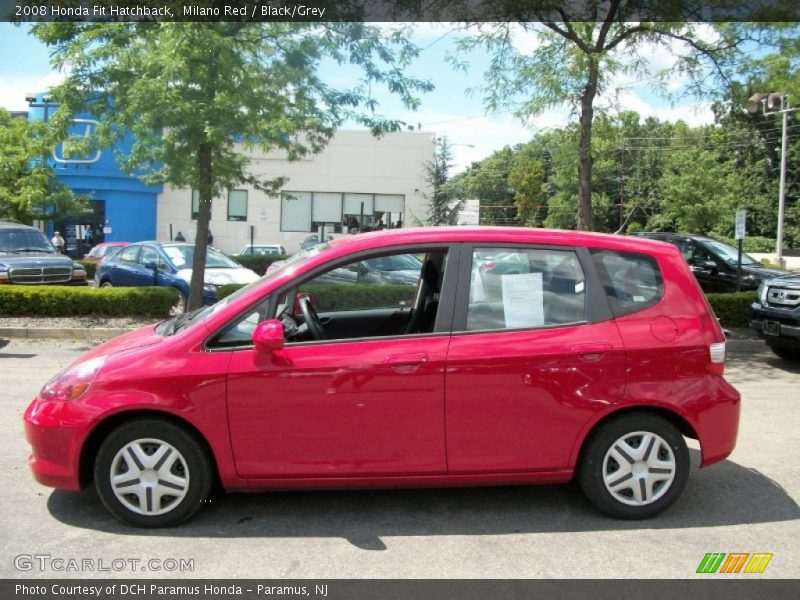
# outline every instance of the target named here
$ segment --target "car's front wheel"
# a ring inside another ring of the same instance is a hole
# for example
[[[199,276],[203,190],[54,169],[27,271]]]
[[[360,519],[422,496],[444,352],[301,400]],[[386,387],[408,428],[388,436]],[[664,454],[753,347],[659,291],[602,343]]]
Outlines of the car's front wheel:
[[[155,527],[177,525],[194,515],[209,495],[213,476],[211,459],[201,442],[185,429],[165,420],[148,418],[127,422],[114,429],[102,443],[97,454],[94,469],[94,481],[99,496],[108,510],[118,518],[138,526]]]
[[[592,435],[583,451],[578,476],[582,488],[591,502],[604,513],[617,518],[640,519],[652,517],[664,510],[677,500],[684,488],[688,477],[690,462],[687,446],[681,434],[670,422],[658,415],[646,413],[631,413],[614,418],[603,425]]]

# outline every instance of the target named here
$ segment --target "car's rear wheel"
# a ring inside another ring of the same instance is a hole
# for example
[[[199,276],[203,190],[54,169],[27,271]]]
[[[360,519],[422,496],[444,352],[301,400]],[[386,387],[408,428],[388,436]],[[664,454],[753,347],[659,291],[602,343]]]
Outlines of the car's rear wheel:
[[[800,350],[784,348],[771,347],[772,351],[780,358],[788,361],[800,361]]]
[[[583,450],[578,476],[582,488],[589,499],[600,511],[617,518],[636,519],[649,518],[661,512],[677,500],[686,485],[690,462],[687,446],[681,434],[669,421],[655,414],[633,413],[614,418],[603,425],[591,437]]]
[[[113,430],[100,446],[94,465],[94,479],[98,494],[105,506],[114,516],[137,526],[158,527],[176,525],[195,515],[210,492],[213,476],[211,459],[201,442],[193,435],[181,427],[162,419],[139,419],[124,424]]]
[[[113,287],[111,282],[107,280],[105,281],[103,281],[100,285],[100,287],[104,288],[108,288]]]

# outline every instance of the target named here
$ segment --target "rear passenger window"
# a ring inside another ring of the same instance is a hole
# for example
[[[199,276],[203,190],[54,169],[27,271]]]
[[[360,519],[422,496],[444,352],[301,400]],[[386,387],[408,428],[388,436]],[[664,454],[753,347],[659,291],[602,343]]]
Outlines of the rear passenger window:
[[[657,262],[653,257],[641,254],[604,250],[591,250],[594,263],[605,289],[614,315],[618,317],[646,309],[658,303],[663,295],[663,281]]]
[[[581,322],[585,320],[585,279],[575,252],[563,250],[507,248],[476,248],[473,253],[466,327],[467,331],[531,328]]]

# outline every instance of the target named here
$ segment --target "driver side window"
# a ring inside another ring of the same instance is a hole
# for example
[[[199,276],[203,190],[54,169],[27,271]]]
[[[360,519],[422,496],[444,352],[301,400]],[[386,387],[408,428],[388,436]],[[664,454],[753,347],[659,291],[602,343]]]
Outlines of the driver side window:
[[[286,341],[290,343],[424,334],[433,332],[436,319],[446,260],[446,250],[437,250],[432,252],[387,254],[355,260],[328,270],[286,291],[277,299],[274,314],[267,315],[267,299],[223,331],[213,342],[214,347],[230,347],[249,346],[256,326],[271,317],[281,321]]]

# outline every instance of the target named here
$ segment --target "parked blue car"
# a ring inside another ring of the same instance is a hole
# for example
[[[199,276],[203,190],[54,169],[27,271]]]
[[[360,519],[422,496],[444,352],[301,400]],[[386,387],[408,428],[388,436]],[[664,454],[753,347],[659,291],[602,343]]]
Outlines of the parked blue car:
[[[195,249],[193,244],[179,243],[141,242],[127,246],[112,256],[99,263],[95,276],[96,287],[121,286],[126,287],[151,286],[155,285],[173,287],[181,293],[174,312],[184,312],[189,293],[189,286],[192,271],[191,267]],[[207,248],[205,280],[203,296],[204,304],[209,305],[217,302],[217,291],[219,286],[227,284],[247,284],[257,279],[258,275],[251,270],[243,267],[215,249]]]

